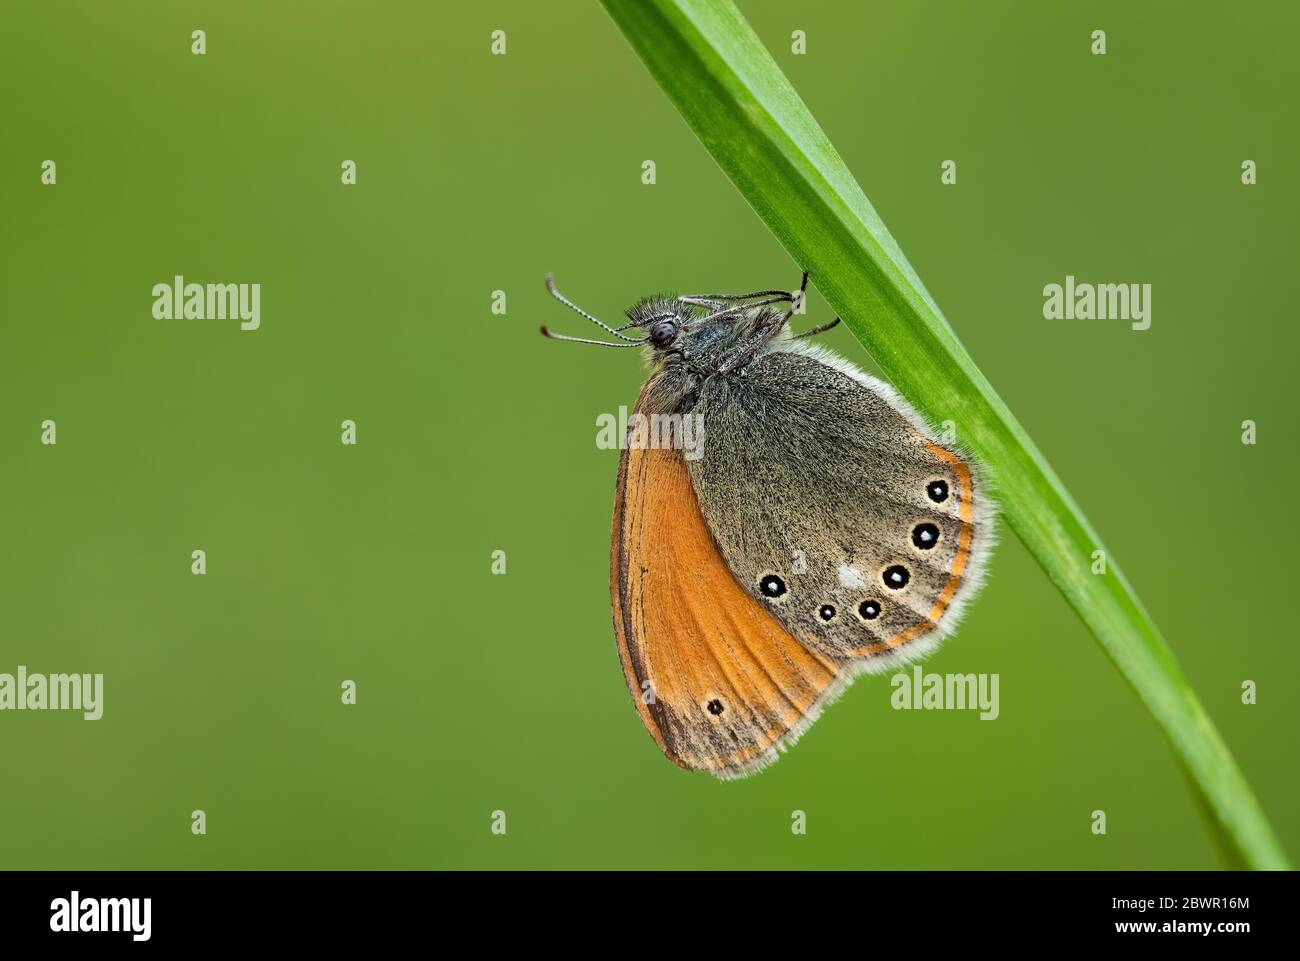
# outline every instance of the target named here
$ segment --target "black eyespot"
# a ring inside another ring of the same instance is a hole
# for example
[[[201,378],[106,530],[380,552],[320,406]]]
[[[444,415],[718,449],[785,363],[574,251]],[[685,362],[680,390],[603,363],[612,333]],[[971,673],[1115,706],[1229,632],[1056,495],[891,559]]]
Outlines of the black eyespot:
[[[764,575],[760,582],[760,589],[763,595],[770,598],[777,598],[783,595],[787,592],[787,587],[783,579],[774,574]]]
[[[869,599],[860,603],[858,607],[858,612],[861,617],[866,620],[872,620],[878,618],[881,612],[881,606],[877,601]]]
[[[724,710],[723,704],[717,699],[713,699],[708,702],[707,707],[708,712],[714,716],[720,716]]]
[[[924,550],[930,550],[938,543],[940,532],[936,525],[929,523],[922,523],[915,526],[911,536],[913,544],[918,548]]]
[[[818,616],[824,621],[829,622],[836,616],[836,609],[833,605],[825,604],[818,609]]]
[[[905,587],[908,583],[910,579],[910,573],[903,565],[892,565],[883,572],[882,580],[886,587],[895,590],[899,590]]]
[[[932,501],[936,503],[941,503],[947,500],[949,495],[949,490],[947,482],[941,479],[932,481],[926,487],[927,494]]]

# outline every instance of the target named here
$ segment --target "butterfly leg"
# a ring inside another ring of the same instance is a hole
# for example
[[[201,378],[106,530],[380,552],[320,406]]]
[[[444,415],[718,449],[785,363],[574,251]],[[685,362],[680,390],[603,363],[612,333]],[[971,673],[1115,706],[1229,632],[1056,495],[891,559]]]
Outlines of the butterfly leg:
[[[833,321],[808,330],[796,335],[793,339],[800,339],[813,336],[827,331],[835,327],[841,323],[841,317],[836,317]]]
[[[799,310],[803,302],[809,277],[808,272],[804,270],[799,290],[788,295],[792,308],[777,321],[757,331],[730,356],[723,361],[719,368],[720,373],[727,374],[745,366],[755,357],[765,344],[779,333],[786,325],[795,312]]]
[[[721,306],[724,302],[745,301],[771,297],[787,301],[792,300],[794,295],[790,291],[774,290],[764,290],[743,294],[701,294],[679,295],[677,299],[688,302],[696,302],[709,306]]]
[[[691,303],[698,303],[703,306],[720,307],[727,301],[744,301],[770,297],[786,301],[794,301],[797,295],[788,291],[774,290],[763,290],[744,294],[702,294],[680,295],[677,299]],[[805,291],[808,280],[808,273],[804,270],[799,293]]]
[[[754,359],[765,344],[777,335],[787,324],[794,312],[792,309],[776,321],[760,329],[725,359],[719,367],[719,373],[727,374],[744,367]]]

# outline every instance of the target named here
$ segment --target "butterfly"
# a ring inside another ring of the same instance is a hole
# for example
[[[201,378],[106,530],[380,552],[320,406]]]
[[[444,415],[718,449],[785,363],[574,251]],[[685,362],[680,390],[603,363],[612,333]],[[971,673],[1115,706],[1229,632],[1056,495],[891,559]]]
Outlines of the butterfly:
[[[631,306],[621,327],[606,325],[559,293],[549,275],[546,288],[557,299],[617,339],[606,341],[541,332],[555,339],[643,349],[650,369],[632,415],[640,423],[697,418],[702,431],[702,452],[629,436],[621,453],[614,506],[611,554],[611,598],[618,651],[630,695],[646,728],[669,761],[725,779],[749,775],[774,761],[860,673],[886,671],[935,649],[979,589],[994,540],[995,507],[977,464],[938,435],[894,389],[808,339],[839,324],[839,319],[796,335],[788,327],[807,293],[807,272],[798,290],[648,297]]]

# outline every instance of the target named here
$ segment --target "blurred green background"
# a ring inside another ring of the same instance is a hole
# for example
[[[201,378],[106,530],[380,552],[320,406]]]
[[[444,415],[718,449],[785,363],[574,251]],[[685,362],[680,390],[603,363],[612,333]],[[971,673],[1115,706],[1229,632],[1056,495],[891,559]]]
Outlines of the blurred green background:
[[[662,758],[629,704],[610,627],[607,551],[617,452],[596,449],[596,416],[633,402],[643,374],[636,355],[543,341],[537,325],[590,333],[542,290],[547,269],[580,304],[608,319],[646,292],[792,286],[799,273],[668,105],[598,3],[7,2],[0,17],[2,255],[0,279],[0,671],[103,672],[104,719],[55,712],[0,713],[0,866],[11,868],[569,867],[1208,868],[1218,863],[1181,772],[1153,722],[1050,583],[1006,530],[985,592],[926,670],[1001,674],[1001,716],[891,710],[888,677],[863,678],[769,771],[733,784],[677,770]],[[752,2],[740,5],[847,161],[969,350],[1061,474],[1154,614],[1294,857],[1299,852],[1297,634],[1288,619],[1300,522],[1277,501],[1296,471],[1296,243],[1295,8],[1290,4]],[[178,273],[193,281],[262,283],[262,329],[243,333],[233,321],[154,321],[151,288]],[[1042,319],[1042,287],[1069,274],[1088,281],[1153,283],[1153,325]],[[826,340],[870,366],[842,328]],[[43,419],[58,421],[58,446],[38,443]],[[340,445],[342,419],[357,420],[359,445]],[[1091,30],[1107,30],[1108,55],[1089,54]],[[357,680],[358,705],[340,705],[341,680]],[[942,160],[958,161],[958,185],[940,185]],[[190,834],[191,810],[207,811],[208,836]],[[1259,163],[1258,186],[1239,183],[1245,158]],[[189,573],[193,549],[207,550],[207,576]],[[1258,705],[1240,704],[1242,680],[1258,682]],[[1245,418],[1259,422],[1257,446],[1239,442]],[[57,186],[39,183],[44,159],[58,162]],[[1107,811],[1108,835],[1090,833],[1092,810]],[[358,184],[339,184],[344,159],[357,161]],[[190,54],[192,30],[207,31],[207,55]],[[807,812],[808,835],[791,835],[792,810]],[[507,31],[507,55],[489,54],[494,29]],[[807,55],[790,53],[792,30],[807,31]],[[508,574],[490,573],[495,549],[507,551]],[[657,184],[640,183],[644,159],[657,162]],[[496,809],[507,812],[507,835],[488,830]],[[496,289],[507,292],[507,314],[489,311]],[[815,295],[805,324],[828,319]]]

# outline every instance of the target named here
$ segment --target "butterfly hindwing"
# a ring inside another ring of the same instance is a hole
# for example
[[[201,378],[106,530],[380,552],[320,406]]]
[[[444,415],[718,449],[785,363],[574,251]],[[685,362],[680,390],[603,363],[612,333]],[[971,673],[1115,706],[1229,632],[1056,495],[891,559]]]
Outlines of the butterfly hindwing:
[[[754,360],[741,377],[707,379],[695,409],[704,415],[704,456],[689,465],[703,517],[737,582],[808,648],[853,671],[884,669],[931,646],[952,627],[962,603],[975,591],[991,539],[991,506],[967,459],[933,439],[921,419],[887,387],[826,352],[791,342]]]

